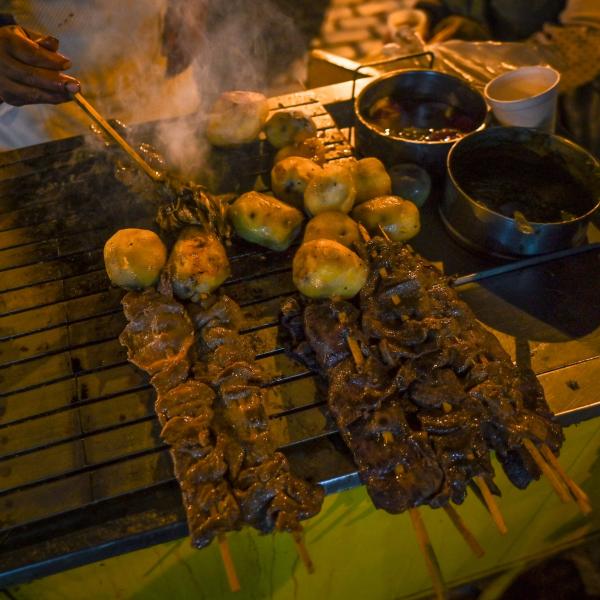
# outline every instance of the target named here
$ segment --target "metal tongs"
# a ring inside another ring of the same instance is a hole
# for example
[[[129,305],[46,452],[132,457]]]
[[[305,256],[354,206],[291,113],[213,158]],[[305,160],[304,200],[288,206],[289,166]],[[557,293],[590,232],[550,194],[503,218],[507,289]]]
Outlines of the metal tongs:
[[[80,93],[74,93],[73,99],[93,121],[121,147],[130,157],[154,182],[164,182],[165,176],[163,172],[153,169],[103,117],[98,112]]]

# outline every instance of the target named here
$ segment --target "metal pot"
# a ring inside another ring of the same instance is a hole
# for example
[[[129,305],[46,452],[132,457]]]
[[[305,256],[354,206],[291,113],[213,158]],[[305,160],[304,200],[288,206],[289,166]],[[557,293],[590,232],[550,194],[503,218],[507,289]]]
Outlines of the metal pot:
[[[497,257],[508,258],[540,254],[569,248],[585,242],[588,222],[600,207],[600,163],[587,151],[571,141],[556,135],[519,127],[494,127],[463,137],[450,151],[447,158],[447,176],[444,196],[439,207],[442,219],[451,235],[466,245]]]
[[[354,105],[356,138],[355,143],[360,155],[378,157],[388,168],[398,163],[409,162],[416,163],[434,174],[444,174],[446,155],[456,140],[442,141],[417,141],[398,135],[390,135],[369,121],[369,111],[378,100],[389,96],[424,102],[438,102],[451,107],[457,108],[473,122],[473,131],[484,127],[488,109],[483,95],[464,81],[456,77],[432,70],[424,69],[411,69],[387,73],[367,84],[357,96]],[[418,117],[421,122],[412,124],[419,127],[430,127],[426,110]]]

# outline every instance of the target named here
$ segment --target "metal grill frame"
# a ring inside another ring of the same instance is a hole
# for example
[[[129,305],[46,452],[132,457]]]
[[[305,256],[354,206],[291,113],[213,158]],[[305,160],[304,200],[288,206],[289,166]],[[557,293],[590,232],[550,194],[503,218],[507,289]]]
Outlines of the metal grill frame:
[[[56,184],[59,197],[64,174],[85,180],[99,157],[87,149],[85,138],[80,137],[0,154],[0,559],[0,586],[12,585],[78,565],[186,535],[187,531],[177,483],[173,477],[166,446],[161,442],[153,407],[154,395],[146,376],[127,362],[116,338],[125,323],[119,302],[121,292],[110,288],[103,270],[101,247],[115,227],[109,220],[82,231],[76,227],[86,206],[75,198],[53,204],[51,189]],[[253,337],[259,349],[257,357],[275,374],[267,387],[270,401],[267,407],[273,428],[295,471],[321,482],[329,494],[360,484],[353,463],[323,409],[325,400],[315,393],[310,372],[285,358],[284,349],[274,344],[278,301],[292,293],[290,263],[295,247],[284,253],[267,252],[249,244],[239,244],[231,251],[234,276],[225,283],[225,291],[238,300],[252,321],[244,333]],[[502,280],[512,276],[498,271],[498,262],[470,255],[447,237],[431,204],[423,212],[424,225],[433,232],[415,245],[429,259],[446,255],[450,272],[484,271],[475,285],[471,277],[464,287],[466,300],[483,311],[502,300]],[[272,109],[299,108],[312,115],[327,146],[329,161],[347,157],[352,151],[334,121],[312,91],[270,99]],[[579,253],[575,269],[572,256],[523,267],[525,273],[553,272],[572,279],[598,257],[597,247]],[[44,502],[78,489],[72,482],[79,481],[89,494],[65,504],[61,510],[43,512]],[[569,410],[553,407],[567,423],[596,414],[596,407],[586,402]],[[265,173],[270,163],[253,147],[245,175],[251,178]],[[37,180],[42,184],[39,200],[26,194],[24,206],[15,199],[14,188],[32,186]],[[573,365],[582,362],[598,365],[596,356],[581,354],[573,357]],[[44,466],[65,459],[73,461],[55,472],[44,472]],[[52,405],[58,391],[73,395],[68,403]],[[26,515],[29,508],[30,516],[6,522],[6,510]],[[135,132],[143,139],[152,133],[152,124]],[[60,437],[60,429],[70,423],[74,433]],[[26,304],[28,290],[35,288],[34,305]],[[91,297],[98,301],[91,315],[86,312]],[[111,388],[112,382],[126,381],[124,388]],[[51,427],[37,431],[40,423],[53,424],[56,432]],[[294,389],[280,398],[277,389]],[[114,482],[125,474],[121,490]],[[232,154],[235,160],[243,160],[244,152]]]

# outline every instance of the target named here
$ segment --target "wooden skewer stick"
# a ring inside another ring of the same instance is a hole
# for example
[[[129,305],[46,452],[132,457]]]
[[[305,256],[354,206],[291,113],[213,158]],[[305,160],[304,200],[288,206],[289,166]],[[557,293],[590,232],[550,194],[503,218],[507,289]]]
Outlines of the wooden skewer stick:
[[[585,515],[589,514],[592,510],[591,502],[587,494],[571,479],[549,447],[545,444],[541,446],[541,452],[548,464],[552,466],[556,472],[566,484],[573,495],[582,513]]]
[[[232,592],[237,592],[241,589],[239,581],[232,558],[228,542],[224,533],[219,533],[217,537],[222,560],[227,576],[230,588]]]
[[[361,369],[364,363],[364,358],[356,340],[352,336],[348,335],[346,340],[354,361],[356,365],[359,370]]]
[[[538,467],[547,478],[560,500],[564,503],[572,502],[572,498],[567,487],[551,467],[546,462],[535,445],[530,439],[524,438],[523,441],[523,445]]]
[[[309,554],[303,539],[303,535],[301,531],[291,533],[298,553],[300,558],[304,564],[306,569],[309,574],[313,574],[315,570],[314,565]]]
[[[473,479],[481,491],[486,505],[495,524],[500,533],[504,535],[508,532],[504,519],[494,498],[485,480],[480,476],[475,476]]]
[[[104,118],[97,111],[80,93],[75,93],[73,99],[87,115],[101,127],[129,156],[153,181],[162,181],[164,178],[164,174],[152,168]]]
[[[440,567],[420,513],[415,507],[408,510],[413,527],[420,547],[425,560],[428,571],[432,580],[435,596],[438,600],[442,600],[447,597]]]
[[[449,503],[443,507],[446,513],[467,544],[478,558],[480,558],[485,554],[484,550],[470,530],[469,530],[461,516],[458,513]]]

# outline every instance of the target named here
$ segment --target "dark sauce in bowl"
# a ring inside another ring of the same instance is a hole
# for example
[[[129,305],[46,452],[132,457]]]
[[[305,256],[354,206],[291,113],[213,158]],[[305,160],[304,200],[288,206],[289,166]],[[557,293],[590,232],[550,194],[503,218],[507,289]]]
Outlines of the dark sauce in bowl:
[[[427,99],[412,99],[395,96],[385,96],[375,101],[369,110],[367,120],[385,135],[395,136],[414,141],[453,141],[476,129],[477,125],[474,119],[462,110],[445,102]]]
[[[590,189],[570,173],[561,157],[551,154],[543,156],[525,147],[508,144],[504,144],[494,148],[481,148],[469,155],[468,160],[463,156],[455,171],[455,178],[460,187],[475,201],[504,216],[514,218],[516,213],[521,213],[528,222],[545,223],[568,221],[586,214],[594,205],[596,201]]]

